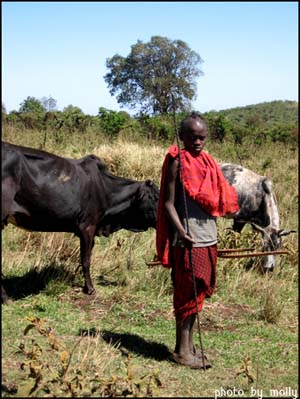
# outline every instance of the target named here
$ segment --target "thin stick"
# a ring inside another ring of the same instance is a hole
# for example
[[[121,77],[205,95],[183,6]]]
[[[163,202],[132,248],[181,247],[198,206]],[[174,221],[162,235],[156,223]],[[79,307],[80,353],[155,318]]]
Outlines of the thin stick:
[[[221,253],[237,252],[252,251],[256,248],[242,248],[240,249],[236,248],[234,249],[218,249],[218,254]]]
[[[250,257],[265,256],[274,255],[285,254],[289,254],[289,252],[287,251],[269,251],[267,252],[260,252],[245,254],[223,254],[218,252],[218,257],[225,258],[237,258]]]
[[[218,250],[217,252],[217,256],[221,258],[237,258],[257,256],[279,255],[282,254],[287,254],[291,253],[285,250],[272,251],[264,252],[257,252],[246,254],[229,254],[225,253],[223,254],[222,250]],[[156,266],[161,265],[161,261],[150,261],[145,263],[149,266]],[[238,252],[238,250],[237,250],[233,252]],[[232,250],[228,250],[229,252]]]

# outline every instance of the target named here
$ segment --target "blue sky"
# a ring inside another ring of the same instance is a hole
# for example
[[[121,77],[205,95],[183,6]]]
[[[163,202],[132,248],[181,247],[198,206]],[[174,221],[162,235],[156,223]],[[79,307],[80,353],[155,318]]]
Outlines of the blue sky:
[[[100,107],[116,110],[124,110],[110,94],[103,77],[108,71],[105,66],[106,60],[116,54],[126,57],[137,40],[147,42],[155,35],[182,40],[203,59],[201,66],[204,75],[197,78],[197,98],[192,105],[195,110],[202,112],[218,110],[276,100],[298,100],[298,2],[20,2],[5,2],[1,3],[2,11],[2,99],[7,111],[18,110],[21,102],[28,96],[39,98],[50,96],[57,100],[57,108],[61,110],[70,104],[80,107],[85,114],[96,115]]]

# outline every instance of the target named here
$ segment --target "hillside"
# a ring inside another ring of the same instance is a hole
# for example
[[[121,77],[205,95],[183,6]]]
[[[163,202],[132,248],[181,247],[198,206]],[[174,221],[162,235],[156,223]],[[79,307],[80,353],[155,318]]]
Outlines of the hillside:
[[[231,138],[235,144],[246,144],[245,138],[250,143],[254,142],[260,145],[267,142],[281,142],[295,144],[298,140],[298,102],[294,101],[274,101],[267,102],[217,111],[211,111],[204,114],[204,118],[208,121],[210,131],[212,139],[222,141]]]
[[[274,124],[279,123],[287,123],[297,125],[298,123],[298,102],[294,101],[273,101],[271,102],[265,102],[247,106],[241,107],[237,107],[223,110],[217,112],[223,114],[234,123],[249,124],[249,122],[256,123],[260,122],[270,127]]]

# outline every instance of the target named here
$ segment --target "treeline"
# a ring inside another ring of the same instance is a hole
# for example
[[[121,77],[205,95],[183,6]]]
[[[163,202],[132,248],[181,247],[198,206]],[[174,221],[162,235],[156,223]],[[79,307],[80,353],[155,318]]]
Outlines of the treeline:
[[[273,101],[242,107],[238,107],[225,110],[221,112],[234,128],[232,133],[236,141],[241,140],[251,134],[252,138],[259,143],[267,141],[268,139],[274,142],[278,141],[285,142],[298,142],[298,102],[294,101]]]
[[[2,128],[20,129],[25,131],[26,129],[43,131],[46,139],[47,135],[52,135],[55,140],[60,141],[64,134],[94,132],[98,131],[112,139],[125,132],[129,136],[164,141],[174,139],[174,125],[173,116],[169,114],[156,116],[138,115],[134,117],[123,111],[119,112],[100,107],[97,116],[85,115],[80,108],[72,105],[68,106],[61,111],[56,110],[56,101],[50,97],[39,100],[33,97],[27,97],[20,106],[19,110],[7,113],[4,104],[2,104]],[[219,111],[211,111],[202,114],[209,127],[210,139],[218,141],[230,141],[240,145],[250,142],[260,145],[269,142],[298,143],[298,102],[292,101],[274,101]],[[177,125],[184,115],[180,113],[176,115]]]

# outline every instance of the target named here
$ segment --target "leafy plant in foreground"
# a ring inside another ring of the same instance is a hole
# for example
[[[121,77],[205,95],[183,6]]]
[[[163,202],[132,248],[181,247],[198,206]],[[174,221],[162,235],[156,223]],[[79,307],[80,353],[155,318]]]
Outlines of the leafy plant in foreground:
[[[133,374],[130,354],[127,355],[127,359],[125,363],[126,371],[126,376],[111,375],[107,378],[96,372],[92,373],[88,370],[83,371],[78,367],[71,367],[72,356],[83,336],[77,341],[71,351],[66,348],[55,335],[52,328],[45,326],[45,320],[35,317],[29,317],[26,319],[30,322],[26,327],[23,334],[26,335],[32,330],[39,333],[47,342],[50,347],[51,354],[55,354],[59,364],[55,363],[44,348],[42,344],[37,342],[37,339],[33,338],[30,345],[20,344],[17,353],[22,355],[26,359],[21,364],[21,369],[27,373],[27,377],[18,387],[16,397],[39,397],[43,396],[60,397],[89,397],[94,395],[102,397],[124,397],[153,396],[156,388],[162,385],[157,371],[138,377]]]

